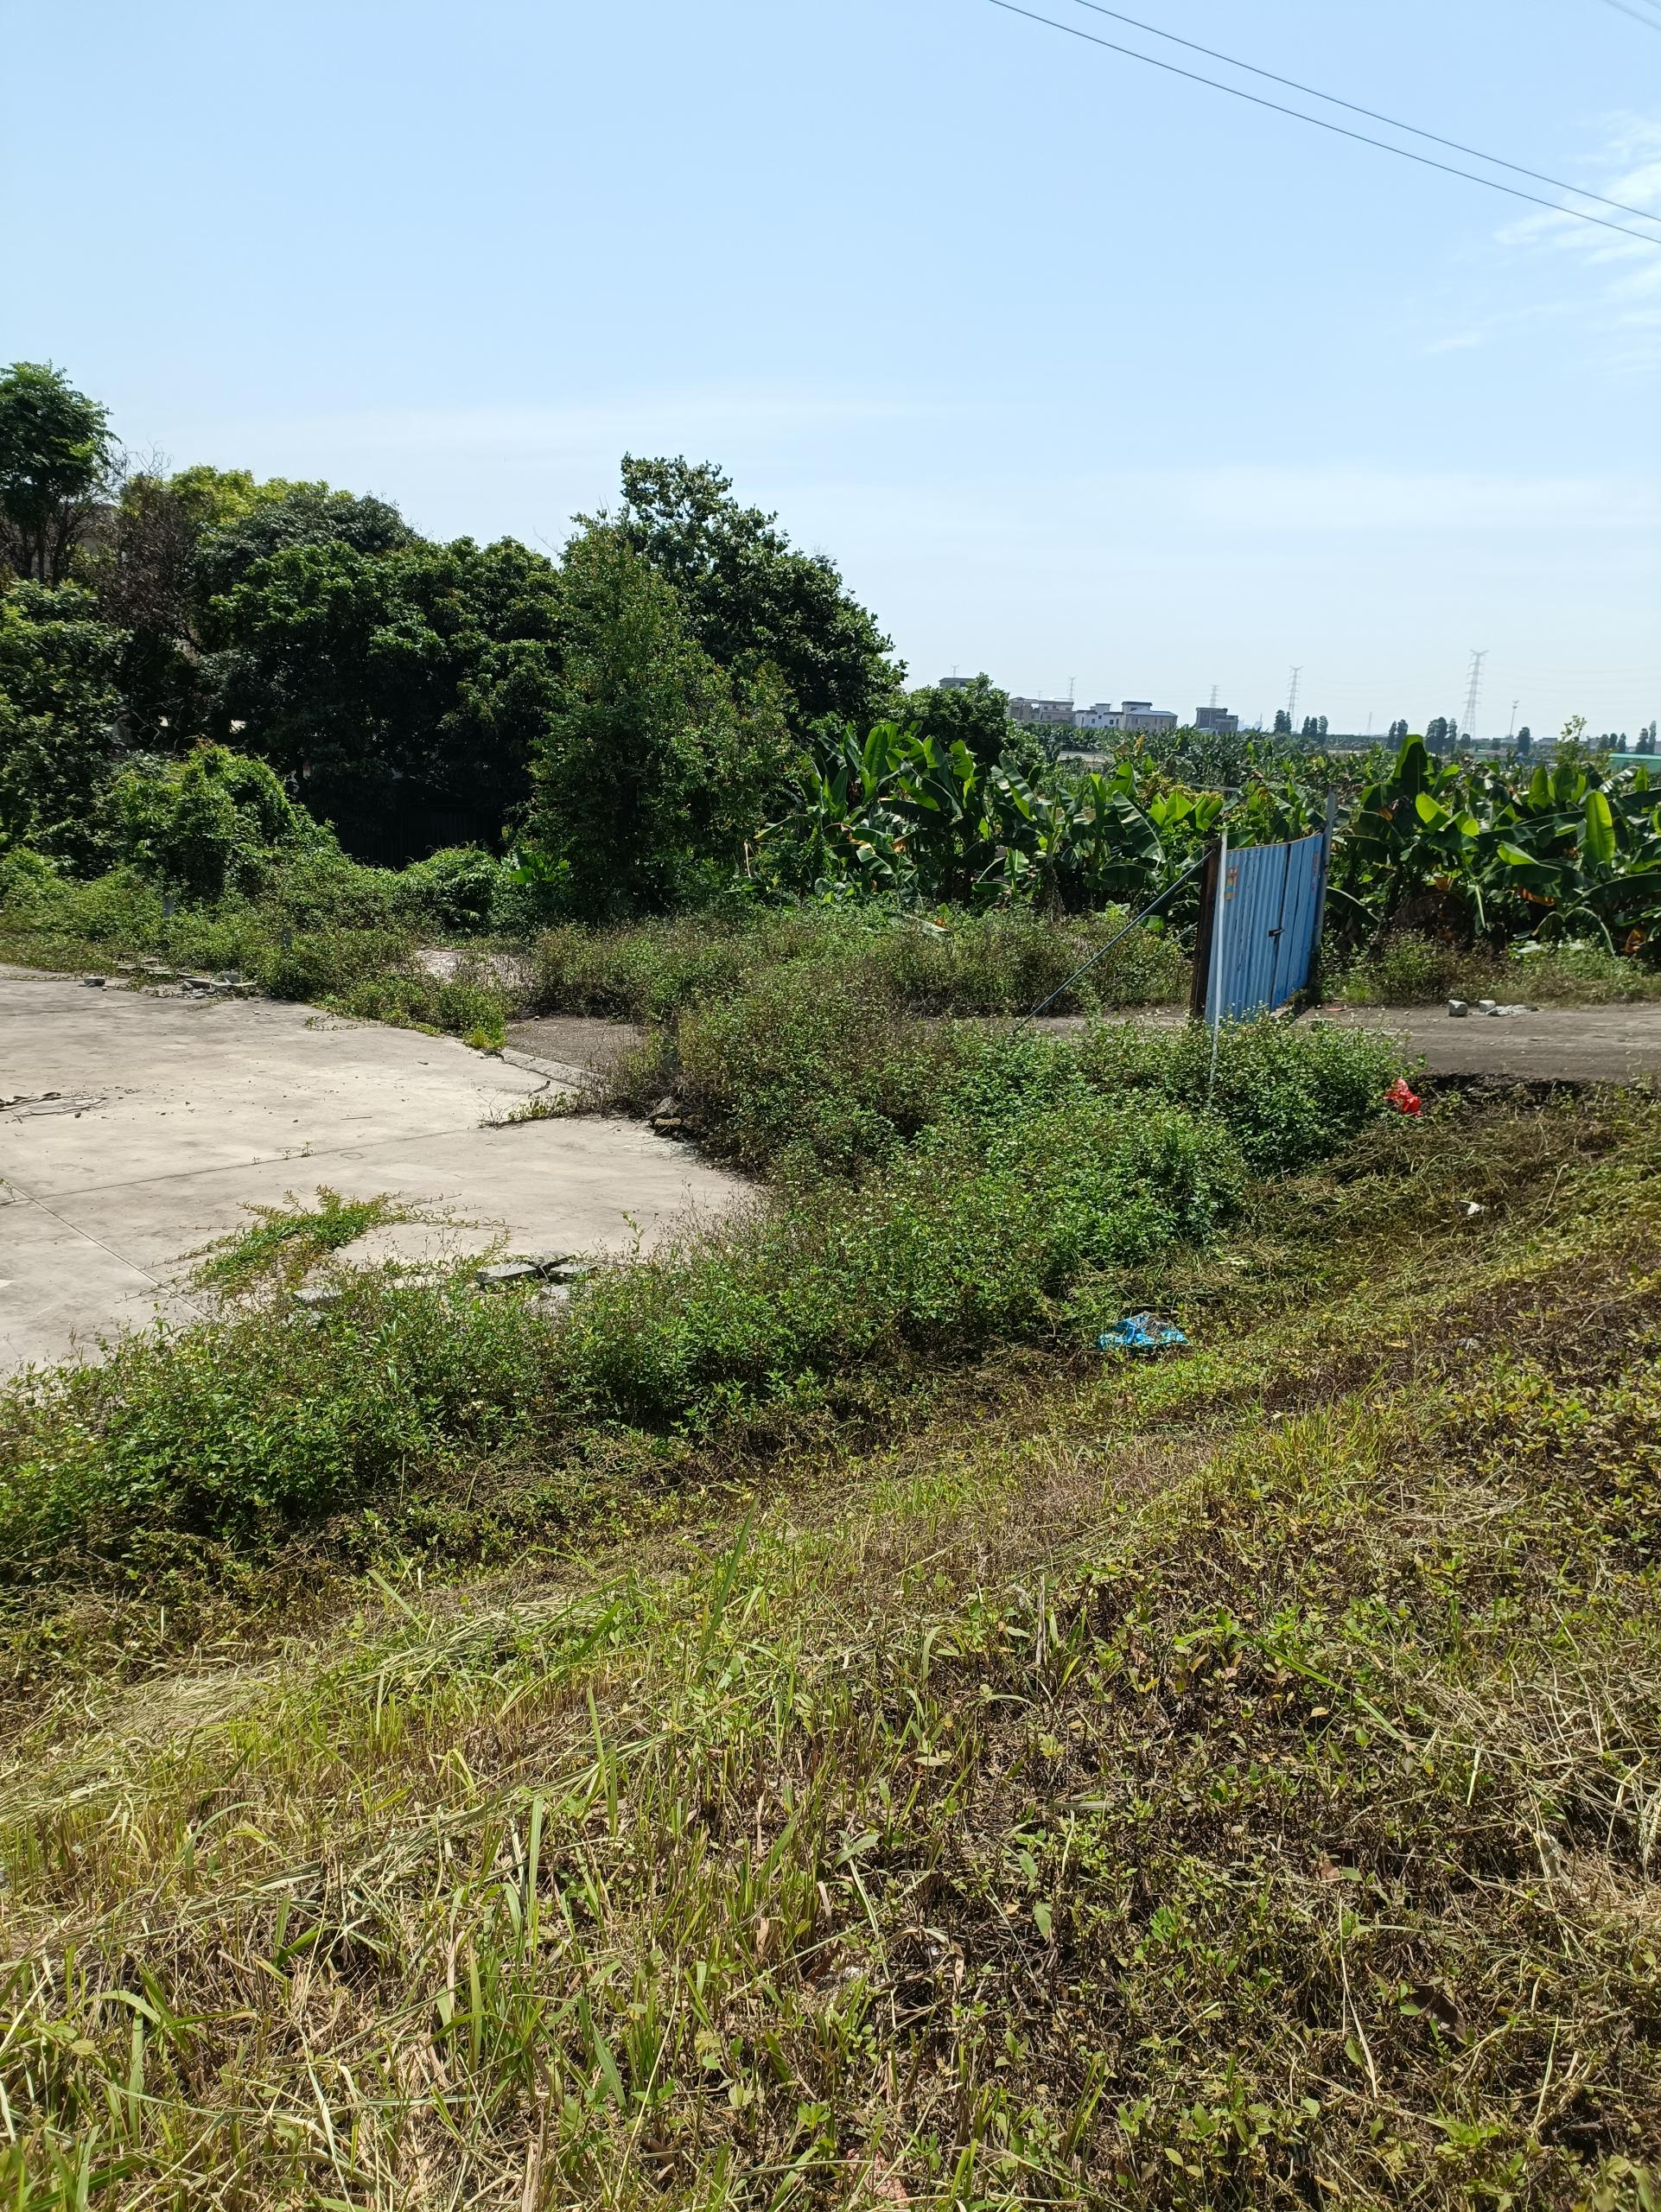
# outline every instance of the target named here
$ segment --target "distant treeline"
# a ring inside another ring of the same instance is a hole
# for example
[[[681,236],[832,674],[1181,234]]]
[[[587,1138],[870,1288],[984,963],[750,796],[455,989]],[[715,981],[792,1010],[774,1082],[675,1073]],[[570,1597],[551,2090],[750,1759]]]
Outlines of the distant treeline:
[[[624,458],[619,505],[579,522],[558,561],[517,542],[430,541],[383,499],[234,469],[134,467],[117,446],[106,410],[48,365],[17,364],[0,377],[0,844],[24,843],[81,869],[100,861],[102,798],[122,769],[215,739],[264,760],[353,852],[389,862],[470,838],[493,844],[532,825],[562,857],[573,838],[606,829],[606,811],[685,817],[667,840],[684,860],[752,825],[818,721],[871,721],[893,707],[904,673],[873,616],[850,594],[832,562],[795,548],[771,515],[740,504],[719,467],[683,460]]]

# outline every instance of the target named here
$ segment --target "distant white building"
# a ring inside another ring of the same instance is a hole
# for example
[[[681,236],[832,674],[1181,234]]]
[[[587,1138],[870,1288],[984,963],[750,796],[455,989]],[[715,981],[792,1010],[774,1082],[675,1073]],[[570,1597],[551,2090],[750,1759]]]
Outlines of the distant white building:
[[[1076,728],[1135,734],[1159,734],[1173,731],[1179,726],[1176,713],[1155,708],[1150,702],[1126,699],[1117,708],[1104,702],[1078,710],[1073,718]]]

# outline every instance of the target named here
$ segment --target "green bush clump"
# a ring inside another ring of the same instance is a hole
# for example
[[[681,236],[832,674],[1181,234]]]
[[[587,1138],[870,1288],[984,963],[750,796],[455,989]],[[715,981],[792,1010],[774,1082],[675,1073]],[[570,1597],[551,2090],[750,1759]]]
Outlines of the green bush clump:
[[[374,972],[341,989],[331,1002],[338,1011],[359,1018],[461,1036],[487,1049],[499,1050],[505,1040],[506,1024],[513,1011],[507,995],[497,986],[461,970],[450,978],[436,978],[418,971],[391,974]]]
[[[0,1577],[43,1573],[67,1551],[120,1553],[136,1530],[161,1527],[239,1542],[361,1503],[417,1470],[428,1475],[513,1439],[570,1443],[593,1424],[699,1428],[729,1413],[786,1401],[872,1361],[961,1360],[996,1341],[1044,1335],[1059,1325],[1060,1303],[1086,1271],[1143,1262],[1177,1242],[1205,1238],[1239,1203],[1244,1169],[1225,1128],[1176,1110],[1088,1099],[987,1141],[971,1128],[942,1128],[860,1186],[825,1180],[789,1205],[754,1213],[639,1263],[603,1271],[576,1296],[565,1327],[554,1331],[525,1303],[479,1296],[469,1286],[400,1287],[385,1277],[363,1277],[323,1319],[272,1306],[177,1335],[124,1340],[103,1367],[80,1367],[0,1390]]]
[[[948,910],[930,921],[877,907],[826,904],[720,917],[699,913],[600,931],[568,925],[545,932],[538,943],[535,995],[539,1009],[665,1021],[686,1007],[743,990],[777,971],[801,966],[838,969],[856,989],[917,1014],[996,1014],[1025,1012],[1049,995],[1123,929],[1126,917],[1115,910],[1056,924],[1022,910],[976,914]],[[1155,930],[1136,930],[1050,1010],[1060,1014],[1174,999],[1186,988],[1186,963],[1174,939]]]
[[[1187,965],[1179,944],[1158,925],[1130,931],[1110,952],[1104,948],[1124,931],[1129,916],[1122,908],[1108,907],[1098,912],[1053,921],[1023,907],[977,914],[951,913],[935,923],[892,927],[873,943],[867,957],[869,971],[898,1001],[920,1014],[1020,1014],[1039,1006],[1098,952],[1105,956],[1047,1009],[1051,1014],[1085,1013],[1177,1000],[1187,988]]]
[[[289,798],[277,776],[264,762],[218,746],[202,745],[179,761],[132,767],[115,780],[107,801],[114,843],[122,858],[142,874],[200,902],[216,901],[229,893],[251,893],[261,888],[274,857],[292,852],[334,847],[334,836]]]
[[[1269,1020],[1222,1029],[1213,1065],[1211,1033],[1200,1027],[1098,1022],[1076,1040],[1031,1027],[910,1020],[848,971],[802,963],[733,996],[694,1006],[621,1064],[611,1080],[614,1097],[640,1112],[668,1091],[710,1150],[753,1173],[851,1172],[887,1159],[897,1145],[936,1122],[1014,1121],[1081,1096],[1148,1093],[1226,1122],[1259,1173],[1291,1173],[1351,1137],[1380,1105],[1400,1056],[1392,1040],[1365,1032]]]
[[[423,1026],[500,1046],[520,995],[467,960],[448,981],[430,977],[414,959],[423,936],[466,935],[449,925],[464,908],[443,890],[445,882],[478,883],[474,859],[500,878],[501,868],[487,855],[462,852],[436,857],[456,868],[424,876],[360,866],[329,842],[300,842],[293,849],[271,852],[262,864],[257,896],[229,889],[222,896],[199,899],[166,890],[150,861],[127,864],[90,880],[75,880],[40,855],[21,849],[0,856],[0,945],[29,958],[70,969],[150,956],[189,971],[237,971],[277,999],[319,1003],[362,1018]]]
[[[63,1554],[122,1554],[139,1532],[169,1529],[239,1542],[351,1507],[420,1466],[430,1473],[457,1458],[502,1445],[532,1402],[546,1363],[547,1338],[522,1306],[480,1300],[455,1287],[401,1290],[381,1277],[363,1276],[321,1323],[296,1309],[259,1309],[167,1337],[156,1332],[117,1341],[105,1362],[12,1381],[0,1394],[0,1575],[13,1585],[50,1572]]]
[[[1056,1325],[1059,1303],[1087,1270],[1141,1264],[1176,1243],[1206,1238],[1238,1207],[1245,1174],[1226,1129],[1168,1108],[1129,1109],[1090,1098],[984,1142],[968,1127],[944,1124],[857,1187],[827,1181],[785,1208],[678,1250],[602,1276],[574,1309],[558,1352],[558,1373],[594,1414],[653,1426],[700,1421],[727,1409],[786,1396],[868,1362],[965,1358],[996,1342],[1044,1334]]]
[[[163,923],[162,892],[130,868],[119,868],[83,883],[63,873],[47,857],[19,847],[0,855],[0,929],[9,939],[148,948]]]
[[[1228,1124],[1254,1173],[1265,1177],[1293,1173],[1338,1149],[1384,1109],[1384,1093],[1402,1066],[1400,1047],[1388,1036],[1317,1022],[1292,1024],[1270,1018],[1220,1028],[1213,1050],[1211,1031],[1196,1023],[1157,1032],[1127,1025],[1099,1025],[1085,1033],[1079,1048],[1080,1069],[1091,1084],[1111,1095],[1142,1090],[1197,1110],[1209,1110]]]
[[[627,927],[594,930],[567,923],[544,932],[537,943],[534,997],[538,1010],[663,1021],[690,1004],[739,990],[770,970],[853,945],[873,933],[870,916],[801,909],[758,912],[741,918],[694,914],[650,920]]]
[[[862,988],[859,979],[837,968],[805,966],[777,971],[737,996],[705,1001],[683,1014],[673,1039],[673,1081],[683,1104],[723,1154],[751,1172],[761,1171],[785,1156],[843,1173],[888,1154],[935,1116],[932,1096],[946,1039]],[[649,1046],[634,1080],[657,1081],[659,1073]]]

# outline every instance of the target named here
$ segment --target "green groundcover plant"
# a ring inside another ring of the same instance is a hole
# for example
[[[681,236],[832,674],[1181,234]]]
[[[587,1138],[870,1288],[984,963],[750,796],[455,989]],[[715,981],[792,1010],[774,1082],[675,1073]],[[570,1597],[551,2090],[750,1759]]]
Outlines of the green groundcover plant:
[[[1214,1090],[1198,1044],[1098,1028],[1078,1046],[1024,1037],[961,1039],[949,1081],[911,1141],[891,1141],[853,1177],[798,1170],[771,1202],[635,1262],[599,1268],[557,1320],[529,1299],[482,1295],[465,1275],[425,1286],[374,1273],[344,1277],[340,1301],[317,1314],[280,1297],[174,1336],[152,1334],[118,1343],[105,1363],[22,1378],[0,1392],[0,1570],[11,1583],[142,1557],[146,1540],[162,1529],[244,1545],[406,1490],[501,1452],[541,1455],[630,1428],[659,1436],[698,1432],[734,1416],[809,1403],[839,1380],[963,1363],[1000,1344],[1085,1339],[1124,1273],[1181,1245],[1201,1246],[1238,1211],[1249,1178],[1333,1149],[1378,1113],[1393,1064],[1389,1046],[1371,1037],[1263,1026],[1225,1036]]]

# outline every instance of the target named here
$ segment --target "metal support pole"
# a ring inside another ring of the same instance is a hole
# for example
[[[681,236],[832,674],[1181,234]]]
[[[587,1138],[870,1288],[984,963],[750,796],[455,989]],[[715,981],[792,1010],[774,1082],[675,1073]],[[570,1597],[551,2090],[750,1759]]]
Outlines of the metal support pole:
[[[1228,841],[1225,827],[1220,834],[1209,991],[1212,1002],[1212,1044],[1208,1084],[1208,1096],[1214,1085],[1217,1068],[1223,998],[1226,942]]]

